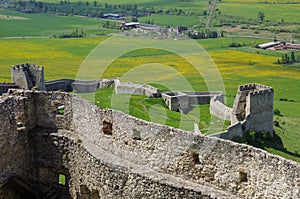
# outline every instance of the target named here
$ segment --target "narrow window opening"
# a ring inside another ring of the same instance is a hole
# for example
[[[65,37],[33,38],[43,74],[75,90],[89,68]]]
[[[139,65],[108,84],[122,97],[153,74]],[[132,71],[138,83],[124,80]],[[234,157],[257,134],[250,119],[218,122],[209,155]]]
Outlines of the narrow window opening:
[[[59,178],[58,181],[60,185],[66,185],[66,176],[63,174],[59,174]]]
[[[112,123],[105,121],[103,121],[103,133],[107,135],[112,135]]]
[[[242,182],[247,182],[248,181],[247,177],[247,173],[241,172],[239,172],[239,181]]]
[[[199,158],[199,154],[197,153],[193,153],[192,156],[194,164],[200,164],[201,163]]]
[[[65,107],[64,105],[60,106],[58,108],[58,115],[64,115]]]

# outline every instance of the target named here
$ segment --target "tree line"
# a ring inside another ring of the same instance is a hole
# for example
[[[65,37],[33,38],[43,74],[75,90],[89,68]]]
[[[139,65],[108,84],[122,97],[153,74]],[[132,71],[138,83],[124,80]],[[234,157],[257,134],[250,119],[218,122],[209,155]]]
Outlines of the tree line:
[[[297,60],[300,58],[298,57],[297,59],[294,52],[289,53],[291,54],[286,53],[282,55],[281,59],[278,59],[277,62],[279,64],[291,64],[296,62],[300,60]]]
[[[100,3],[97,1],[86,1],[70,2],[70,0],[62,0],[57,3],[51,3],[32,0],[27,1],[19,0],[14,2],[16,10],[21,11],[25,11],[30,9],[30,12],[36,13],[45,12],[69,14],[73,14],[77,15],[88,16],[99,17],[103,16],[104,12],[108,12],[117,13],[121,15],[128,15],[137,17],[149,15],[153,14],[166,15],[196,16],[204,16],[209,13],[205,10],[197,12],[191,11],[186,11],[181,8],[161,8],[150,6],[139,6],[136,4],[111,4],[106,2],[104,3]]]

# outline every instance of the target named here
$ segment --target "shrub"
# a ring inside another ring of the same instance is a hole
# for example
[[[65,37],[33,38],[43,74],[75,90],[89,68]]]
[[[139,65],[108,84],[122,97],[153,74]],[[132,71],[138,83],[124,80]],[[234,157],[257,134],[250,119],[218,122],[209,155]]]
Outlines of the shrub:
[[[275,108],[274,113],[276,115],[280,116],[281,114],[279,109],[277,108]]]

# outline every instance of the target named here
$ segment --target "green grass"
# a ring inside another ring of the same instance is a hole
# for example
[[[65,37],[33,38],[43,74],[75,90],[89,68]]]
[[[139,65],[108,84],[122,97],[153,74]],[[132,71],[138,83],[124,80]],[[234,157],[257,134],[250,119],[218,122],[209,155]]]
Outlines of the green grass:
[[[209,105],[200,105],[196,106],[187,114],[183,114],[169,110],[162,98],[149,98],[144,96],[134,95],[124,95],[126,94],[118,95],[114,94],[114,89],[112,88],[98,90],[95,96],[88,94],[79,94],[89,100],[95,101],[95,104],[100,106],[104,108],[111,108],[122,111],[129,114],[142,119],[153,122],[187,130],[194,130],[194,123],[198,124],[199,127],[202,133],[215,133],[225,129],[229,122],[225,122],[225,126],[220,128],[218,124],[224,123],[223,121],[215,117],[211,117],[209,110]]]
[[[114,4],[118,5],[121,4],[121,5],[128,4],[132,5],[135,4],[139,6],[140,7],[152,7],[168,9],[169,8],[179,8],[183,9],[187,11],[191,11],[198,12],[202,12],[202,10],[207,8],[209,0],[203,0],[199,1],[195,0],[184,1],[178,0],[142,0],[138,1],[132,0],[121,0],[123,1],[117,0],[98,0],[97,2],[103,5],[104,5],[106,1],[108,4]],[[61,1],[59,0],[44,0],[43,2],[59,3]],[[69,2],[79,2],[76,0],[72,0]],[[91,3],[94,1],[88,1]]]
[[[59,174],[59,180],[58,178],[59,184],[64,185],[66,185],[66,179],[65,175],[61,174]]]
[[[154,22],[154,24],[166,26],[173,26],[171,27],[180,26],[184,26],[191,27],[191,26],[199,24],[199,17],[195,16],[180,16],[162,15],[151,15],[153,16],[140,17],[138,18],[139,22],[148,22],[146,21]]]
[[[56,33],[67,33],[71,32],[76,28],[81,29],[87,33],[100,34],[105,34],[115,32],[114,30],[109,30],[105,29],[101,26],[104,22],[100,20],[90,18],[78,17],[60,16],[49,14],[31,14],[18,12],[0,8],[0,15],[16,16],[25,18],[27,20],[6,20],[0,19],[0,37],[14,37],[37,36],[51,36]]]
[[[268,20],[281,21],[283,18],[285,22],[299,22],[300,14],[300,8],[299,4],[280,4],[272,3],[275,1],[268,1],[272,4],[268,4],[260,3],[264,1],[258,1],[254,0],[250,1],[232,0],[225,0],[221,2],[223,3],[218,4],[218,7],[224,15],[229,15],[248,18],[257,18],[258,12],[260,11],[265,13],[265,19]],[[288,1],[280,1],[283,2],[290,2]]]

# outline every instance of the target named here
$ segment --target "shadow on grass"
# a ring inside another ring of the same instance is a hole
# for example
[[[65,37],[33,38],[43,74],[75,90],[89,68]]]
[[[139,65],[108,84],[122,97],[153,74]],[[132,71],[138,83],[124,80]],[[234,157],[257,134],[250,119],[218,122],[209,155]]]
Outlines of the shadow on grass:
[[[275,131],[273,132],[273,136],[266,132],[258,132],[250,131],[246,133],[244,138],[238,138],[233,140],[240,143],[243,143],[259,148],[266,150],[266,149],[271,148],[275,150],[280,151],[291,156],[295,157],[300,158],[300,154],[293,152],[290,151],[285,148],[281,138],[277,135]]]

